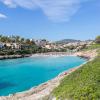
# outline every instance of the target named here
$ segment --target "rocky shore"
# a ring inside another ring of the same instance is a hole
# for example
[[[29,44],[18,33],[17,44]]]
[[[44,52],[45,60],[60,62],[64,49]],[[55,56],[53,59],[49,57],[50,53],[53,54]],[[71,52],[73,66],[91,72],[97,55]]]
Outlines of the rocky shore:
[[[98,50],[94,49],[96,50],[91,50],[78,52],[74,53],[73,55],[81,57],[90,59],[95,57],[96,55],[97,57],[97,52],[96,51]]]
[[[74,53],[72,52],[49,52],[45,53],[38,53],[33,55],[48,55],[46,56],[53,55],[72,55]]]
[[[64,72],[63,72],[53,79],[48,81],[48,82],[41,84],[39,86],[31,88],[30,90],[14,94],[12,94],[8,96],[2,96],[1,95],[0,100],[45,100],[42,98],[44,98],[50,94],[54,88],[58,86],[59,85],[61,80],[66,76],[78,69],[78,68],[82,66],[81,64],[80,66],[73,68]],[[75,56],[86,57],[87,59],[87,57],[91,60],[97,56],[96,50],[92,50],[94,51],[85,51],[74,53],[73,56]]]
[[[30,57],[32,55],[27,55],[29,54],[25,55],[8,55],[0,56],[0,60],[9,59],[15,59],[19,58]]]
[[[86,51],[76,52],[55,52],[41,53],[32,54],[20,55],[7,55],[1,56],[0,54],[0,60],[9,59],[14,59],[28,57],[41,56],[77,56],[88,59],[92,58],[95,54],[94,55],[95,51],[96,50],[92,51],[90,54],[90,51]]]

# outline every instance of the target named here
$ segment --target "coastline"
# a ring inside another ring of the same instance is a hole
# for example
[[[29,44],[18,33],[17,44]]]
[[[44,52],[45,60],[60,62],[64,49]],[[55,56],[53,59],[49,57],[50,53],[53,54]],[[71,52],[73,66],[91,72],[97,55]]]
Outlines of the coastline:
[[[73,53],[67,52],[49,52],[47,53],[40,53],[32,54],[18,55],[3,55],[5,56],[0,55],[0,60],[11,59],[15,59],[28,57],[32,57],[45,56],[68,56],[73,55]]]
[[[0,60],[11,59],[15,59],[27,57],[28,57],[32,56],[28,54],[26,55],[8,55],[0,56]]]
[[[61,80],[66,76],[73,72],[88,62],[94,59],[96,55],[97,55],[95,49],[94,51],[90,52],[92,51],[82,52],[78,52],[73,54],[72,56],[76,56],[85,57],[87,58],[88,56],[89,60],[88,61],[82,64],[81,65],[71,69],[63,72],[61,73],[56,77],[55,78],[48,81],[39,85],[39,86],[34,87],[29,90],[21,92],[15,93],[17,94],[12,94],[8,96],[2,96],[1,95],[0,100],[39,100],[44,97],[49,95],[52,91],[53,89],[59,85]]]
[[[32,54],[18,55],[3,55],[5,56],[0,55],[0,60],[11,59],[15,59],[29,57],[33,57],[46,56],[58,56],[56,57],[61,56],[78,56],[83,58],[90,59],[94,54],[89,53],[91,54],[88,53],[88,56],[86,52],[86,55],[84,52],[84,54],[80,51],[78,52],[54,52],[40,53]],[[89,52],[90,52],[90,51],[89,50]]]
[[[69,55],[73,55],[73,53],[69,52],[49,52],[47,53],[38,53],[31,55],[34,56],[64,56]]]

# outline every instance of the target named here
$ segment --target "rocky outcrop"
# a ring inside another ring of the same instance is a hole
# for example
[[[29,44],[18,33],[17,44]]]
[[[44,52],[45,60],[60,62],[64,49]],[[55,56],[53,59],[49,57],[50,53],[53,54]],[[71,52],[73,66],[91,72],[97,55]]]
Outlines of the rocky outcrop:
[[[90,59],[96,57],[97,56],[97,52],[96,51],[98,50],[89,50],[87,51],[83,51],[74,53],[75,56],[77,56]]]

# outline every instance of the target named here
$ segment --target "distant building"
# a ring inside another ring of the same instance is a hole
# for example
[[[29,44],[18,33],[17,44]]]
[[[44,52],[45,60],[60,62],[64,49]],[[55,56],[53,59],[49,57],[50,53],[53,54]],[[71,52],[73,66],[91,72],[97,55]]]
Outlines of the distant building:
[[[21,49],[29,49],[30,47],[30,46],[25,44],[21,44],[20,50]]]
[[[6,43],[4,44],[8,47],[11,47],[12,46],[11,43]]]
[[[49,45],[45,45],[45,48],[50,49],[52,48],[51,45],[47,44]]]
[[[36,40],[35,43],[38,47],[39,46],[43,47],[49,43],[47,40],[43,39],[41,40]]]
[[[17,43],[12,43],[11,46],[12,49],[20,49],[21,47],[21,45]]]
[[[21,47],[21,45],[17,43],[5,43],[6,47],[9,47],[13,49],[20,49]]]
[[[2,43],[0,43],[0,49],[4,47],[4,44]]]

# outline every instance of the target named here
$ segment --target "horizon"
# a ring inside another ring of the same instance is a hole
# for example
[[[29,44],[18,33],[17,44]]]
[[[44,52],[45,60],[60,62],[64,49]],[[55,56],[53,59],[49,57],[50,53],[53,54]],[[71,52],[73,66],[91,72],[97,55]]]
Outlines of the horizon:
[[[100,23],[100,1],[92,0],[69,0],[71,1],[65,0],[60,1],[54,0],[47,0],[49,1],[43,0],[20,0],[22,1],[16,0],[0,0],[0,33],[7,36],[12,35],[17,35],[25,38],[42,39],[46,39],[50,41],[56,41],[64,39],[68,39],[85,40],[94,40],[96,36],[100,35],[100,27],[99,29]]]
[[[8,37],[17,36],[21,37],[20,38],[28,39],[32,40],[30,39],[37,40],[43,40],[44,39],[50,42],[56,42],[64,40],[76,40],[79,41],[77,40],[82,41],[92,40],[92,41],[96,39],[88,39],[84,40],[78,39],[69,38],[65,38],[57,40],[49,40],[45,38],[36,39],[34,38],[28,38],[17,35],[6,35],[0,34],[0,35]],[[95,36],[95,38],[96,38],[96,37]]]

